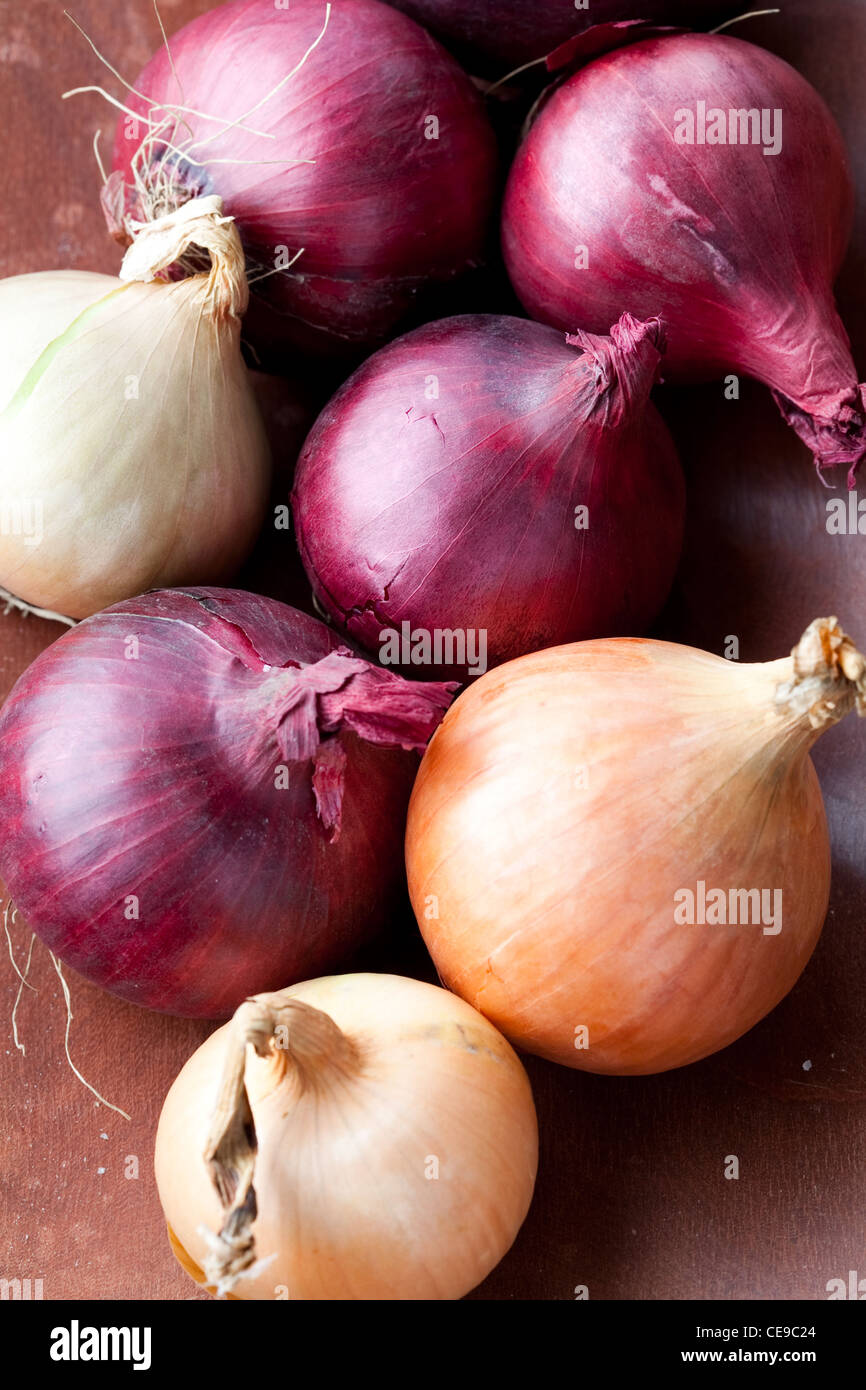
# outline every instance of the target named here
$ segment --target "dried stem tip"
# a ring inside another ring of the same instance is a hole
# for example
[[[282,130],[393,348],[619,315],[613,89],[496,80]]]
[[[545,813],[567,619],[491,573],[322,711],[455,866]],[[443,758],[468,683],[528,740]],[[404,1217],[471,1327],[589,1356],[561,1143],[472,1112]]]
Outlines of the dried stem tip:
[[[281,1057],[291,1062],[296,1080],[302,1085],[315,1085],[316,1073],[335,1066],[348,1074],[356,1065],[356,1047],[328,1015],[283,991],[251,997],[238,1008],[229,1026],[229,1040],[218,1100],[203,1156],[225,1214],[219,1233],[205,1232],[210,1250],[204,1262],[205,1277],[221,1296],[230,1291],[240,1277],[256,1263],[256,1248],[252,1227],[257,1215],[256,1195],[253,1183],[258,1142],[246,1084],[247,1045],[251,1045],[260,1058]]]
[[[206,274],[205,298],[216,317],[242,316],[248,305],[249,297],[244,254],[239,233],[233,219],[222,214],[222,201],[217,195],[191,199],[174,211],[152,221],[128,223],[134,238],[124,257],[120,272],[121,280],[150,282],[162,272],[181,262],[185,254],[194,246],[210,256],[210,270]]]
[[[776,699],[794,712],[806,716],[812,728],[817,730],[837,722],[855,708],[859,716],[866,716],[866,660],[854,643],[842,630],[836,617],[814,619],[792,652],[793,677],[778,687]]]

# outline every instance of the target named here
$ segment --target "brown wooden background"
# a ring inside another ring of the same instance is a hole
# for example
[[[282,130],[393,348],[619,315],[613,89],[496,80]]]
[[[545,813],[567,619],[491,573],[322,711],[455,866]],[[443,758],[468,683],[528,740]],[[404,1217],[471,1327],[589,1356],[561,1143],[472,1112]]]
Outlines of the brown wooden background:
[[[796,990],[771,1017],[724,1054],[676,1073],[645,1079],[612,1079],[574,1073],[528,1059],[542,1130],[542,1163],[535,1203],[514,1249],[473,1298],[568,1299],[585,1283],[592,1299],[825,1299],[827,1281],[855,1269],[866,1277],[864,1102],[866,1098],[866,727],[835,730],[817,756],[834,833],[835,875],[831,914],[816,956]],[[0,1277],[43,1278],[45,1298],[191,1299],[201,1296],[169,1256],[151,1170],[153,1133],[162,1098],[177,1070],[211,1026],[159,1017],[120,1003],[71,974],[73,1057],[89,1081],[134,1116],[130,1124],[103,1107],[72,1077],[63,1056],[64,1005],[47,953],[36,943],[32,981],[18,1012],[25,1057],[13,1047],[11,1017],[17,982],[0,940]],[[719,651],[725,634],[740,635],[743,659],[768,659],[786,651],[810,617],[833,611],[866,641],[866,537],[821,541],[824,498],[802,451],[760,388],[747,387],[736,405],[710,387],[664,399],[691,476],[691,520],[682,578],[664,629]],[[0,2],[0,276],[61,266],[113,271],[120,260],[102,228],[91,139],[102,124],[107,151],[114,118],[96,96],[60,101],[60,92],[106,76],[55,0]],[[749,22],[740,32],[792,56],[830,101],[851,145],[860,188],[857,235],[841,282],[840,302],[866,373],[866,82],[866,4],[861,0],[782,0],[784,16]],[[67,0],[74,15],[125,74],[132,78],[159,41],[148,0]],[[40,621],[0,615],[0,697],[60,629]],[[374,968],[429,969],[408,919],[367,963]],[[249,571],[260,587],[285,593],[285,567],[270,543]],[[168,33],[208,6],[207,0],[160,0]],[[722,1176],[729,1153],[740,1159],[739,1181]],[[22,964],[28,936],[19,923],[12,936]],[[139,1177],[124,1176],[129,1154],[139,1158]]]

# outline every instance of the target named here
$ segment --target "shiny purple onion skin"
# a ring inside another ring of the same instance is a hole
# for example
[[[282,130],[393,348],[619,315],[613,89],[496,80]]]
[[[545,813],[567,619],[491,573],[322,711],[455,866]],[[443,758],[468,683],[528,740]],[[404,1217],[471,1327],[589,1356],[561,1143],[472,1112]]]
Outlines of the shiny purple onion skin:
[[[518,65],[544,57],[567,40],[593,25],[626,20],[643,20],[705,28],[745,11],[741,0],[736,4],[719,0],[592,0],[587,10],[576,10],[573,0],[477,0],[387,0],[425,26],[467,62],[474,58],[489,68],[493,61],[501,71],[504,64]]]
[[[582,340],[586,351],[544,325],[506,316],[466,315],[419,328],[376,353],[348,380],[321,414],[299,458],[293,495],[296,536],[314,592],[335,623],[371,652],[381,653],[382,632],[410,623],[410,630],[486,630],[489,666],[542,647],[587,637],[636,632],[648,626],[667,597],[681,547],[685,489],[673,442],[649,398],[661,361],[662,328],[623,317],[611,337]],[[467,664],[435,670],[464,680],[473,673]],[[575,528],[575,507],[589,507],[589,529]]]
[[[822,97],[782,59],[736,38],[689,34],[650,39],[598,58],[566,81],[545,104],[518,152],[507,183],[502,222],[503,251],[513,285],[531,316],[559,327],[583,326],[601,332],[625,301],[637,316],[660,314],[668,332],[666,380],[699,380],[741,371],[771,386],[782,413],[812,451],[820,470],[845,464],[852,473],[866,449],[862,391],[831,291],[850,236],[853,211],[852,183],[842,136]],[[708,107],[782,110],[782,152],[766,156],[760,144],[675,144],[676,111],[695,110],[702,99]],[[577,246],[587,248],[588,269],[574,267]]]
[[[170,1014],[227,1017],[247,995],[318,975],[341,963],[382,925],[402,888],[402,844],[407,802],[417,766],[418,752],[376,745],[345,726],[324,741],[326,783],[335,758],[346,755],[339,835],[322,824],[312,786],[314,761],[288,758],[276,735],[286,688],[299,664],[307,670],[347,644],[320,622],[274,601],[232,590],[198,589],[151,593],[94,615],[49,647],[19,680],[0,714],[0,813],[3,823],[0,871],[15,904],[29,925],[64,962],[123,999]],[[422,747],[449,698],[441,688],[416,686],[410,720],[394,726],[402,735],[429,694],[429,721],[417,739]],[[277,789],[275,768],[288,766],[287,787]]]
[[[185,191],[220,194],[226,213],[236,219],[252,269],[273,270],[277,246],[304,252],[293,266],[254,283],[245,336],[273,345],[336,352],[383,341],[426,282],[446,281],[480,261],[492,218],[498,168],[495,139],[480,97],[465,72],[426,31],[404,15],[377,0],[335,0],[324,37],[293,77],[246,122],[272,140],[187,114],[175,141],[207,138],[208,144],[190,153],[207,162],[204,170],[184,161],[176,164]],[[133,83],[141,93],[168,106],[178,101],[177,73],[183,85],[185,104],[209,115],[232,118],[242,115],[281,81],[319,34],[325,18],[325,0],[291,0],[290,7],[277,9],[272,0],[239,0],[202,14],[170,38],[172,62],[163,46]],[[132,187],[131,162],[147,133],[126,139],[127,123],[121,119],[115,139],[113,180],[126,181],[125,212],[142,216]],[[148,181],[158,179],[165,151],[158,141],[144,162]],[[131,108],[146,117],[149,104],[128,93]],[[439,121],[438,138],[426,138],[431,115]]]

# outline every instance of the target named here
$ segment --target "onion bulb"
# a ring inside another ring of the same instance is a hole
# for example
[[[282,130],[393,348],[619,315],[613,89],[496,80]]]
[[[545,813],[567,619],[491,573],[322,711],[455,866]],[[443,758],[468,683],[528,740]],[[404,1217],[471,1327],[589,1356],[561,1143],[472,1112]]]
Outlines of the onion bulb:
[[[57,956],[94,982],[131,1001],[166,1013],[225,1018],[252,992],[279,987],[341,964],[387,921],[404,891],[402,843],[408,800],[419,757],[454,688],[441,683],[408,681],[359,657],[321,622],[280,603],[238,590],[159,590],[92,616],[47,648],[21,677],[0,712],[0,873],[23,918]]]
[[[248,300],[243,254],[235,225],[222,215],[218,197],[197,200],[139,230],[124,259],[119,278],[71,271],[29,274],[0,281],[0,585],[29,604],[79,618],[152,587],[227,579],[245,558],[261,525],[268,492],[270,458],[264,430],[240,349],[241,318]],[[171,283],[154,277],[189,255],[208,268]]]
[[[466,690],[450,711],[426,752],[412,795],[407,832],[407,863],[411,898],[421,929],[443,982],[487,1015],[515,1044],[553,1060],[597,1073],[642,1074],[682,1066],[728,1045],[770,1011],[795,984],[819,938],[829,899],[830,855],[823,800],[808,750],[823,731],[854,708],[866,714],[866,662],[832,618],[812,623],[789,659],[743,666],[685,646],[640,639],[598,640],[537,652],[492,671]]]
[[[514,66],[537,61],[588,27],[626,20],[651,20],[668,24],[683,23],[699,29],[738,12],[738,6],[727,0],[590,0],[532,0],[531,4],[524,0],[467,0],[388,0],[421,23],[468,62],[473,73],[479,61],[485,70],[509,63]]]
[[[210,1036],[181,1070],[165,1101],[156,1137],[156,1179],[174,1251],[188,1273],[215,1292],[246,1300],[456,1300],[485,1278],[511,1245],[531,1203],[537,1163],[536,1119],[528,1078],[516,1055],[495,1028],[464,1002],[434,985],[391,975],[355,974],[315,980],[246,1000],[229,1023]]]
[[[240,229],[254,284],[247,334],[260,350],[296,347],[342,353],[386,338],[426,284],[447,281],[476,264],[483,254],[498,181],[495,139],[476,88],[457,64],[417,23],[376,0],[290,0],[235,0],[195,17],[156,53],[132,85],[127,116],[118,125],[112,172],[102,196],[112,234],[124,241],[131,218],[139,222],[205,193],[218,193]]]
[[[659,315],[669,336],[664,375],[669,382],[748,374],[770,386],[783,416],[811,450],[820,471],[847,464],[850,484],[866,448],[866,386],[861,385],[831,291],[850,238],[854,202],[850,168],[841,133],[820,94],[788,64],[758,46],[725,35],[682,34],[645,40],[595,59],[563,83],[543,106],[512,164],[503,205],[503,252],[514,287],[530,316],[569,331],[575,326],[601,333],[625,304],[639,319]]]
[[[317,598],[333,620],[384,661],[400,646],[399,659],[439,661],[440,671],[463,679],[491,665],[555,643],[645,629],[658,614],[673,579],[683,535],[684,485],[672,439],[650,400],[665,343],[659,320],[641,323],[624,313],[607,336],[567,335],[508,315],[461,315],[419,328],[366,360],[323,411],[300,456],[293,495],[295,524],[302,558]]]

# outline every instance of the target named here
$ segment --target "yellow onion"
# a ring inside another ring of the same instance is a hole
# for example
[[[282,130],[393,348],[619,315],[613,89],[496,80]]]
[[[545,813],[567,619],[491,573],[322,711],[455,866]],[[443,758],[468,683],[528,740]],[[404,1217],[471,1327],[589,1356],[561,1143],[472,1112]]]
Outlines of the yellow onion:
[[[528,1076],[511,1048],[493,1026],[461,1000],[436,986],[390,975],[356,974],[318,979],[245,1001],[231,1021],[208,1038],[180,1072],[163,1106],[156,1141],[156,1177],[173,1249],[186,1270],[212,1291],[238,1299],[357,1300],[458,1299],[482,1280],[510,1247],[531,1203],[537,1163],[537,1126]]]
[[[407,867],[413,907],[441,978],[523,1048],[567,1065],[599,1073],[641,1074],[682,1066],[722,1048],[752,1027],[793,987],[817,942],[829,902],[830,852],[822,795],[808,750],[822,732],[854,708],[866,714],[866,662],[832,618],[813,622],[789,659],[744,666],[685,646],[635,638],[589,641],[531,654],[489,673],[460,695],[427,748],[413,791],[407,827]]]
[[[152,587],[227,579],[247,555],[259,528],[266,504],[270,466],[268,444],[240,349],[241,317],[249,300],[242,248],[234,222],[222,216],[219,198],[193,199],[176,212],[140,228],[124,259],[120,278],[74,271],[29,274],[0,281],[0,585],[31,605],[79,618]],[[172,268],[195,272],[173,280],[154,278]]]

